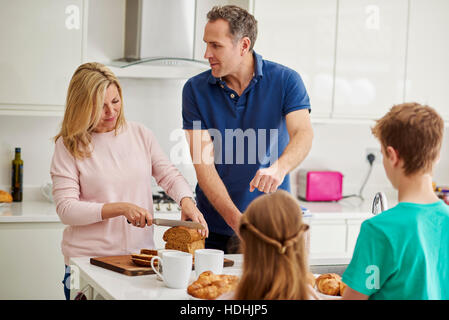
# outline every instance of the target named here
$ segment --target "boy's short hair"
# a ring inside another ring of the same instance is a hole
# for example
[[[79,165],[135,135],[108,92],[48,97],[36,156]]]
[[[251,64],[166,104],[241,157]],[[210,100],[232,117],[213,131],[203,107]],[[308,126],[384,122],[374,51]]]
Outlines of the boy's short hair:
[[[444,122],[440,115],[432,108],[426,105],[421,105],[417,103],[403,103],[392,107],[389,112],[380,119],[376,121],[376,125],[372,128],[372,132],[380,141],[385,150],[389,146],[397,150],[400,158],[404,161],[403,167],[405,175],[409,175],[420,172],[427,172],[432,171],[434,163],[438,159],[441,147],[444,128]]]

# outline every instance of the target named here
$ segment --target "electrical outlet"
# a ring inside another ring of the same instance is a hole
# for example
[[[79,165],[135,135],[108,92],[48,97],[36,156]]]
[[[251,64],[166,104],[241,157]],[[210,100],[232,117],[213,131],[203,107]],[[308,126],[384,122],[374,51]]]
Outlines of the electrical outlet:
[[[374,160],[373,164],[380,163],[382,158],[382,154],[380,148],[366,148],[366,151],[365,158],[368,163],[367,157],[369,154],[373,154],[375,156],[375,160]]]

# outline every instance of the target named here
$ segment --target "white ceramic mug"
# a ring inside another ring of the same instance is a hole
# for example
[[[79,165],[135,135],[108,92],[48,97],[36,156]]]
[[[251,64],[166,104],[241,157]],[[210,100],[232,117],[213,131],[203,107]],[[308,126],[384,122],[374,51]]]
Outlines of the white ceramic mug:
[[[167,252],[175,252],[179,250],[169,249],[161,249],[157,251],[157,255],[161,258],[163,258],[163,254]],[[157,268],[160,274],[163,274],[163,269],[162,264],[158,264]],[[162,277],[157,274],[157,279],[161,281],[163,281]]]
[[[52,183],[47,183],[43,185],[40,187],[42,195],[50,202],[53,202],[52,189],[53,188]]]
[[[186,289],[191,275],[192,269],[192,254],[180,251],[174,252],[165,252],[162,257],[154,256],[151,260],[151,266],[155,273],[161,277],[167,287],[177,289]],[[154,265],[154,260],[158,260],[163,267],[163,275],[159,273],[157,269]]]
[[[196,249],[195,252],[195,270],[197,278],[202,272],[207,271],[211,271],[215,274],[222,274],[223,270],[224,258],[224,251],[215,249]]]

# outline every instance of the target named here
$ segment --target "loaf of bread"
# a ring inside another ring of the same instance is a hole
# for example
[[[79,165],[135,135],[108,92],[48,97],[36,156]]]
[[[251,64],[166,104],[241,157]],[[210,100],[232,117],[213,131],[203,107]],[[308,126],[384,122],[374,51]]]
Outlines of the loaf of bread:
[[[205,248],[205,241],[203,237],[196,229],[192,229],[181,226],[169,228],[163,235],[163,240],[166,241],[165,249],[171,249],[183,251],[189,253],[194,254],[195,250]]]
[[[199,275],[198,279],[188,286],[187,291],[191,296],[201,299],[213,300],[225,293],[235,290],[237,286],[239,278],[234,275],[217,275],[210,271],[205,271]]]
[[[340,295],[340,288],[341,278],[338,274],[332,273],[326,273],[328,274],[323,274],[316,278],[316,286],[319,292],[323,293],[323,294],[336,296]]]
[[[0,191],[0,202],[8,202],[8,203],[12,202],[13,198],[12,198],[11,194],[8,193],[8,192],[1,190]]]

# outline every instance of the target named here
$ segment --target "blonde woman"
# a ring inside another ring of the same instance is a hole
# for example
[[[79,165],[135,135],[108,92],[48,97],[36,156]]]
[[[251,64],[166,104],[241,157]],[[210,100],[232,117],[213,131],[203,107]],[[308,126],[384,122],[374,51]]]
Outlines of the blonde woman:
[[[221,297],[221,299],[232,298],[240,300],[301,300],[318,299],[309,283],[309,275],[308,262],[305,243],[306,232],[310,226],[302,222],[302,213],[299,203],[287,191],[279,190],[274,193],[261,196],[252,202],[241,217],[239,228],[244,259],[242,276],[235,292],[231,295]]]
[[[124,120],[122,89],[115,75],[106,67],[99,63],[85,63],[77,68],[70,81],[66,103],[66,109],[61,130],[55,138],[55,148],[50,171],[53,183],[53,194],[57,212],[62,222],[67,225],[63,233],[62,247],[66,268],[66,274],[63,282],[66,299],[69,298],[69,261],[70,257],[91,256],[109,256],[139,252],[141,248],[154,248],[152,217],[153,209],[151,183],[152,178],[182,207],[182,219],[190,219],[206,226],[204,236],[208,234],[207,224],[193,201],[193,194],[186,180],[170,162],[162,150],[151,131],[141,124]]]

